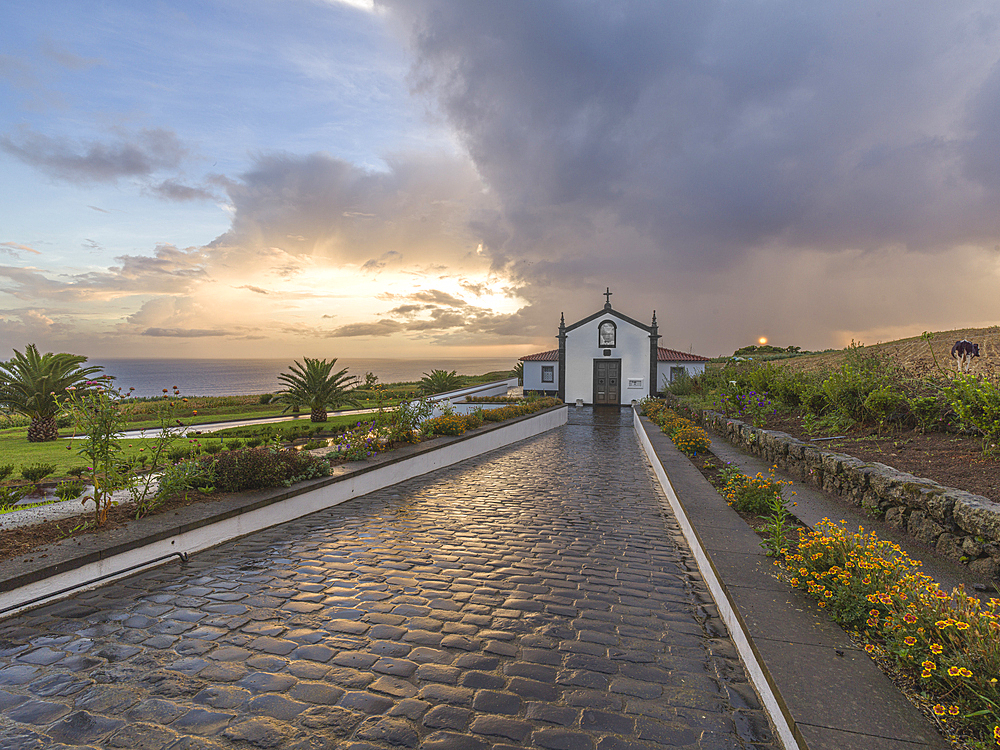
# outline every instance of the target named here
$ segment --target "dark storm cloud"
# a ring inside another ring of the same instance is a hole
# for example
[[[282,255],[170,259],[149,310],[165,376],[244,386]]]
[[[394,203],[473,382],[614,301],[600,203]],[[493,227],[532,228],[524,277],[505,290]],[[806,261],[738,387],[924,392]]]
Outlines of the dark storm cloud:
[[[9,135],[0,136],[0,149],[54,177],[77,183],[112,182],[124,177],[145,177],[160,169],[176,168],[188,153],[172,131],[164,129],[146,129],[133,134],[119,136],[113,143],[93,141],[83,143],[50,136],[22,127],[15,138]]]
[[[1000,89],[998,12],[993,4],[916,2],[908,4],[686,1],[465,3],[458,0],[382,0],[411,41],[415,54],[414,87],[434,97],[503,208],[473,219],[495,263],[536,284],[592,283],[608,272],[610,252],[619,278],[633,277],[637,269],[722,268],[740,260],[749,249],[771,245],[827,252],[853,246],[868,251],[893,244],[933,251],[964,242],[990,242],[1000,231]]]

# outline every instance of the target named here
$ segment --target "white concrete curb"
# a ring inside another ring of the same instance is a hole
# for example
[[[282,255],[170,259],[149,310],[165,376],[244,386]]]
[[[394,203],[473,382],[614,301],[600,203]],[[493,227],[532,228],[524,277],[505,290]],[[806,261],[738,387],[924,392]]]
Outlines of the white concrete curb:
[[[37,597],[46,597],[46,604],[82,590],[93,588],[134,572],[145,563],[163,564],[157,559],[176,554],[192,554],[233,539],[335,506],[346,501],[537,435],[565,424],[569,410],[564,407],[526,418],[468,438],[443,445],[369,471],[346,474],[342,480],[239,515],[161,540],[0,594],[0,609],[13,608],[0,617],[8,617],[36,604]],[[58,593],[72,586],[72,592]]]
[[[759,662],[750,645],[749,639],[698,538],[667,476],[639,419],[639,409],[633,409],[634,428],[645,453],[664,492],[695,558],[699,571],[704,579],[745,665],[751,681],[761,698],[766,712],[774,725],[783,745],[786,750],[799,750],[799,746]]]

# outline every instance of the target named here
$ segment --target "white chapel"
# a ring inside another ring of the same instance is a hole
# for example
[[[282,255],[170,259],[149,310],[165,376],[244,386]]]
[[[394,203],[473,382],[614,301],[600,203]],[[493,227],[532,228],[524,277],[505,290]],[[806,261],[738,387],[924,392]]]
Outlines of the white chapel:
[[[561,315],[558,337],[559,349],[522,357],[524,393],[557,396],[568,404],[579,400],[588,405],[627,405],[646,396],[653,396],[683,371],[693,376],[703,372],[709,358],[660,347],[655,311],[650,325],[645,325],[613,309],[610,300],[612,294],[608,288],[604,308],[568,326]]]

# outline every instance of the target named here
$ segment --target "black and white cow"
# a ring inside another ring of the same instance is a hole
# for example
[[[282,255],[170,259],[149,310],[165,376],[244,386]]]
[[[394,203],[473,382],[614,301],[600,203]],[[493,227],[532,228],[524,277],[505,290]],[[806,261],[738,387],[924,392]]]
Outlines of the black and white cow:
[[[971,370],[971,358],[980,356],[979,344],[975,344],[963,339],[955,343],[951,350],[951,355],[956,361],[959,372]]]

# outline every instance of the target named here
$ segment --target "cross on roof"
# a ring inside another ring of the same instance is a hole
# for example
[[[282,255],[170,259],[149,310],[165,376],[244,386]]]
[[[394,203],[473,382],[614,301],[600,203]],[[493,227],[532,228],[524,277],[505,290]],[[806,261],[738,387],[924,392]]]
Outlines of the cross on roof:
[[[610,288],[608,286],[605,293],[604,294],[606,297],[606,307],[610,307],[611,306],[610,301],[610,297],[613,293],[610,292]]]

